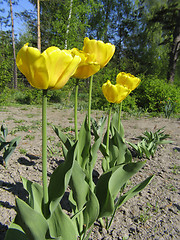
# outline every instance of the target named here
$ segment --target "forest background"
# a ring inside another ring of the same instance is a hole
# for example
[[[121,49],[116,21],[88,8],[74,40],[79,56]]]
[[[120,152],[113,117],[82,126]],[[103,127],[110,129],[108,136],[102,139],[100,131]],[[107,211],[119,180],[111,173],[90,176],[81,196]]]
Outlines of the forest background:
[[[108,103],[102,94],[101,87],[108,79],[115,83],[116,75],[120,72],[128,72],[140,78],[141,82],[140,86],[123,102],[123,111],[162,112],[166,104],[170,101],[175,113],[180,112],[180,62],[179,58],[180,46],[180,4],[179,0],[71,0],[40,0],[41,45],[42,51],[53,45],[63,49],[70,49],[74,47],[82,49],[84,37],[87,37],[106,42],[110,42],[116,46],[115,55],[105,68],[104,68],[94,76],[93,88],[92,105],[92,109],[106,109]],[[1,24],[0,33],[0,105],[17,104],[37,104],[41,103],[41,91],[37,90],[31,88],[26,79],[14,66],[14,53],[17,53],[24,44],[28,42],[30,46],[37,47],[37,0],[29,0],[35,7],[35,11],[27,10],[19,13],[13,12],[13,6],[19,4],[20,0],[15,1],[3,0],[0,5],[5,1],[9,4],[9,14],[6,18],[2,15],[3,9],[1,6],[0,17]],[[71,78],[62,90],[54,91],[49,91],[49,101],[53,103],[61,103],[61,107],[69,107],[73,106],[75,79]],[[81,108],[86,107],[88,99],[88,91],[89,79],[80,81],[79,95]],[[17,36],[13,36],[13,30],[12,21],[16,24],[15,19],[11,19],[14,16],[24,22],[24,30]],[[7,26],[12,26],[11,31]],[[15,73],[17,70],[17,80]]]

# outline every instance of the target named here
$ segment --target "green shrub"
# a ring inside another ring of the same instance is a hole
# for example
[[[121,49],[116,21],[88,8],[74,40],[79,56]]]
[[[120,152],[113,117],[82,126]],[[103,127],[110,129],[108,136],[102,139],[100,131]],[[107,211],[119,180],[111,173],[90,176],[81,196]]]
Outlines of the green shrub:
[[[15,99],[17,103],[30,105],[33,104],[40,104],[42,100],[41,101],[42,97],[42,92],[40,90],[34,89],[27,89],[24,91],[17,91],[15,95]]]
[[[123,101],[122,106],[122,110],[125,112],[130,112],[131,110],[136,111],[137,111],[138,108],[136,104],[136,98],[134,94],[133,93],[132,91],[131,95],[130,95]]]
[[[145,77],[141,76],[141,83],[135,93],[137,102],[137,106],[149,111],[150,112],[161,112],[162,110],[162,106],[161,102],[168,100],[169,98],[173,101],[177,103],[175,108],[174,111],[177,112],[179,111],[180,103],[180,88],[174,85],[168,83],[164,80],[163,79],[159,79],[155,76],[151,76]]]
[[[13,102],[13,94],[11,93],[15,92],[7,87],[6,87],[1,91],[0,96],[0,105],[7,105],[12,102]]]
[[[48,100],[53,103],[61,103],[62,96],[62,92],[59,90],[55,90],[51,91],[48,91]]]

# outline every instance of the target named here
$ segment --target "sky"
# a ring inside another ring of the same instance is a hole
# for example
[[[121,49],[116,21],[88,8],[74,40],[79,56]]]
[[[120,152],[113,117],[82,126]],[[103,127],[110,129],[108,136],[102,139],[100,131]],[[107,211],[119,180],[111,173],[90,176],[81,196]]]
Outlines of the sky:
[[[13,5],[13,9],[14,25],[14,29],[15,33],[17,36],[18,37],[20,32],[21,33],[24,32],[26,27],[25,26],[24,22],[18,17],[15,16],[15,13],[17,13],[21,12],[25,10],[34,10],[34,6],[27,0],[19,0],[18,4],[17,5]],[[4,13],[0,13],[2,16],[7,17],[8,15],[9,10],[10,12],[10,7],[7,2],[3,0],[2,2],[4,3],[0,4],[0,8],[5,10],[5,12]],[[5,28],[5,26],[2,26],[1,28],[2,30],[6,30],[9,28]]]

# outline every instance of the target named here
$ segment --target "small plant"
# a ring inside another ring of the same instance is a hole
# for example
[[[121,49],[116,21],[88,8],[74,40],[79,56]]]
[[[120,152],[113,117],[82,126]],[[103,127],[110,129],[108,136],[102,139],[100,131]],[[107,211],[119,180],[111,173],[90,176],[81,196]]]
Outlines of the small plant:
[[[25,139],[34,140],[35,138],[35,136],[27,134],[24,138]]]
[[[30,128],[24,125],[20,125],[16,127],[10,132],[13,136],[16,132],[22,131],[27,132],[28,132],[29,129]]]
[[[19,142],[20,138],[21,137],[17,137],[10,141],[6,141],[6,140],[8,133],[8,128],[4,125],[6,124],[2,124],[0,131],[1,132],[0,135],[1,135],[0,138],[0,151],[4,149],[3,156],[3,164],[6,168],[7,166],[7,162],[17,146]]]
[[[176,102],[175,102],[169,98],[168,99],[168,100],[162,102],[163,106],[163,111],[165,115],[165,117],[169,119],[172,113],[174,113],[175,108],[176,106]]]
[[[100,132],[102,127],[104,127],[104,125],[106,121],[106,117],[104,116],[102,116],[99,120],[99,121],[94,120],[96,119],[91,118],[92,127],[91,125],[92,130],[96,130],[93,132],[97,132],[98,136]]]
[[[149,159],[151,158],[149,157],[154,157],[156,151],[159,144],[160,145],[170,143],[172,143],[172,141],[164,140],[170,137],[170,135],[166,134],[164,134],[164,130],[163,132],[164,127],[160,129],[159,129],[155,132],[154,133],[150,131],[151,132],[145,131],[143,135],[138,137],[141,141],[136,144],[128,142],[128,143],[135,151],[138,157],[141,158],[143,157],[143,153]]]
[[[25,149],[21,148],[19,150],[20,154],[21,154],[25,155],[27,152]]]
[[[179,174],[180,172],[180,166],[174,165],[172,169],[172,173],[175,174]]]
[[[139,218],[140,222],[145,223],[149,218],[150,220],[150,216],[149,212],[152,207],[152,205],[151,204],[147,204],[147,207],[143,209],[143,213],[140,214]]]

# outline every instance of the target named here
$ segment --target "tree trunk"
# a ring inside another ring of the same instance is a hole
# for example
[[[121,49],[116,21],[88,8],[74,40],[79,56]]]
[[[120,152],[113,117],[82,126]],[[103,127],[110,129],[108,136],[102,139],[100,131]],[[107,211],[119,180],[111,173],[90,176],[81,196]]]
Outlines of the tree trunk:
[[[14,28],[13,13],[12,6],[12,2],[11,0],[9,1],[10,5],[11,18],[12,34],[12,40],[13,52],[14,68],[13,74],[14,84],[14,89],[17,89],[17,72],[16,59],[15,44],[14,32]]]
[[[178,58],[180,50],[180,9],[179,11],[176,24],[173,35],[173,39],[172,48],[170,54],[169,64],[169,68],[168,72],[167,77],[168,82],[173,83],[174,81],[176,66],[176,65]]]
[[[70,8],[69,12],[68,21],[66,33],[65,45],[65,49],[67,49],[68,45],[68,35],[70,26],[70,22],[72,14],[73,0],[71,0],[70,3]]]
[[[37,42],[37,46],[40,52],[41,50],[41,39],[40,24],[40,0],[37,0],[37,29],[38,35]]]

